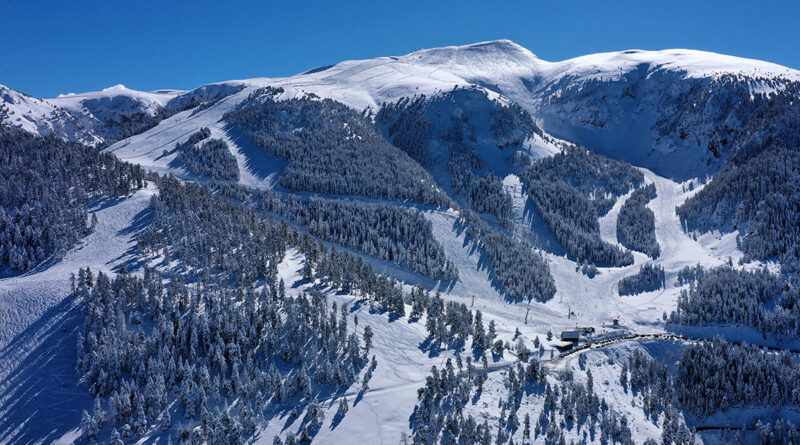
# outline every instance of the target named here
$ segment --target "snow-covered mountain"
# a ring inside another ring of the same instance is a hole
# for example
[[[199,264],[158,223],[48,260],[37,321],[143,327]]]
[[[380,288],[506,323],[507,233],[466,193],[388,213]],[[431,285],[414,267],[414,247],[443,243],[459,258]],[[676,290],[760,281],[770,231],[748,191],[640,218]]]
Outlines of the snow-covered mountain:
[[[186,91],[139,92],[121,86],[39,100],[0,85],[0,197],[0,443],[160,440],[221,442],[292,443],[294,435],[320,443],[583,443],[715,443],[723,426],[734,426],[749,441],[756,419],[774,424],[760,429],[774,435],[787,431],[776,420],[797,422],[797,350],[800,340],[796,271],[800,270],[799,223],[800,71],[764,62],[691,50],[623,51],[549,62],[511,41],[499,40],[335,64],[288,77],[229,80]]]
[[[46,100],[34,98],[0,85],[0,121],[5,125],[21,129],[36,135],[46,136],[51,135],[67,140],[72,140],[90,144],[98,142],[98,138],[85,128],[82,121],[67,111]]]
[[[478,85],[488,91],[491,97],[498,95],[519,104],[532,114],[543,129],[558,137],[579,142],[609,156],[632,162],[665,175],[684,179],[715,171],[727,158],[728,146],[745,123],[749,108],[755,107],[754,95],[786,90],[799,94],[800,71],[765,62],[693,50],[627,51],[590,55],[558,62],[545,61],[507,39],[470,45],[423,50],[403,56],[343,62],[322,71],[265,82],[291,90],[307,91],[337,100],[357,108],[374,107],[413,95],[449,91],[458,86]]]
[[[113,141],[136,133],[134,129],[152,124],[152,120],[192,105],[193,101],[206,101],[226,95],[243,85],[283,87],[285,98],[311,93],[335,100],[359,110],[378,110],[382,104],[408,97],[448,92],[457,87],[479,87],[492,99],[517,103],[530,113],[543,130],[556,137],[578,142],[606,155],[646,167],[666,176],[684,179],[714,172],[730,157],[730,147],[758,100],[757,96],[785,90],[799,95],[800,71],[766,62],[693,50],[625,51],[590,55],[558,62],[543,61],[526,49],[506,39],[467,45],[423,50],[402,56],[349,61],[284,78],[258,78],[207,85],[187,93],[175,91],[138,92],[119,85],[97,92],[39,100],[3,88],[4,122],[34,132],[85,141]]]
[[[95,92],[62,94],[55,98],[37,99],[0,85],[0,118],[3,124],[42,136],[52,135],[68,141],[73,141],[94,145],[102,143],[111,143],[135,135],[155,126],[162,119],[180,111],[214,101],[242,88],[238,83],[225,82],[203,86],[190,91],[164,90],[145,92],[130,89],[122,85],[117,85]]]
[[[150,92],[142,92],[129,89],[122,85],[116,85],[97,92],[61,95],[47,100],[58,107],[67,111],[80,120],[86,129],[104,141],[118,140],[138,133],[153,126],[160,120],[159,116],[165,113],[167,103],[183,92],[170,90]]]

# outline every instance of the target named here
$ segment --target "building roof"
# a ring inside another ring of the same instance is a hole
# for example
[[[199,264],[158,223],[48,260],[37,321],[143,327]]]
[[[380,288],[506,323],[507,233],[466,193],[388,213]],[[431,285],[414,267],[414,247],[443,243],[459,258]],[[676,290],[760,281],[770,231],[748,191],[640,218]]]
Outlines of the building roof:
[[[563,331],[561,332],[561,336],[562,340],[565,339],[579,339],[580,335],[579,331],[575,330],[571,330],[567,331]]]

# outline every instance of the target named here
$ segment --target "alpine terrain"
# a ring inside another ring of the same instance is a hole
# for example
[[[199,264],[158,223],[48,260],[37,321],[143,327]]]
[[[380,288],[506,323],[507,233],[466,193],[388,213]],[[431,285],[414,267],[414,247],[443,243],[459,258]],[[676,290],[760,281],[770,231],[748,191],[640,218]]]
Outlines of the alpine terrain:
[[[550,62],[507,39],[328,65],[289,77],[223,81],[190,90],[135,91],[119,85],[96,92],[38,99],[0,85],[0,443],[444,444],[633,444],[800,443],[800,71],[769,63],[692,50],[624,51]]]

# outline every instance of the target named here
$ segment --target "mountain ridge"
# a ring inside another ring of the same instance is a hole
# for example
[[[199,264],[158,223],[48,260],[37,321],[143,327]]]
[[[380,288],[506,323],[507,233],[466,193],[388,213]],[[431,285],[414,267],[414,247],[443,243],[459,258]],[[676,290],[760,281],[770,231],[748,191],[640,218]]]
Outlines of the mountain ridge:
[[[96,92],[40,100],[0,86],[0,310],[0,442],[100,442],[263,443],[493,443],[682,443],[726,441],[712,429],[724,424],[743,429],[767,421],[745,437],[783,434],[784,422],[799,419],[797,346],[800,342],[800,230],[800,101],[800,80],[768,64],[691,51],[605,53],[551,63],[508,40],[422,50],[402,56],[349,61],[284,78],[258,78],[214,83],[190,90],[133,91],[119,84]]]
[[[747,125],[740,110],[723,117],[726,108],[714,116],[713,122],[733,122],[727,130],[716,128],[704,110],[682,106],[686,101],[715,100],[736,108],[742,100],[757,103],[757,97],[786,92],[800,96],[800,71],[767,62],[694,50],[672,49],[656,51],[631,50],[592,54],[552,63],[538,58],[534,53],[509,40],[502,39],[465,45],[425,49],[402,55],[359,60],[346,60],[331,66],[281,78],[256,78],[224,81],[185,91],[142,92],[115,85],[100,91],[47,99],[35,99],[4,87],[2,122],[42,135],[50,134],[92,144],[110,143],[128,137],[181,110],[203,102],[217,100],[240,88],[272,86],[283,88],[282,100],[312,94],[335,100],[357,110],[378,110],[384,104],[415,96],[429,96],[463,87],[481,88],[492,100],[521,105],[542,129],[559,138],[578,142],[603,154],[639,165],[678,179],[705,176],[717,170],[730,155],[723,142],[732,139],[723,133]],[[740,91],[750,95],[739,100]]]

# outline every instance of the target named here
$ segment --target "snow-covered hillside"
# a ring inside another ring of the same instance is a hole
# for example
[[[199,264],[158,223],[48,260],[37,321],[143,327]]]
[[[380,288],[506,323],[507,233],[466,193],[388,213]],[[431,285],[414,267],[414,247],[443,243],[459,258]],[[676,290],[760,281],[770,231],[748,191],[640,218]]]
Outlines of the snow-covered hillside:
[[[54,98],[38,99],[0,85],[0,122],[11,127],[18,128],[40,136],[53,136],[69,141],[74,141],[92,145],[114,142],[140,133],[154,126],[162,119],[184,110],[216,101],[241,89],[242,85],[236,82],[224,82],[199,87],[191,91],[173,90],[162,90],[146,92],[129,89],[123,85],[117,85],[95,92],[62,94]]]
[[[184,94],[177,91],[138,92],[118,85],[99,92],[64,96],[44,101],[30,98],[4,88],[3,100],[8,110],[3,121],[35,132],[82,140],[112,140],[124,134],[117,128],[125,120],[148,118],[186,108],[195,97],[199,102],[237,85],[283,87],[287,98],[311,93],[330,98],[357,109],[378,109],[382,104],[417,95],[431,95],[461,87],[476,86],[486,91],[490,98],[516,102],[532,114],[543,129],[557,137],[582,143],[610,156],[632,162],[666,176],[683,179],[714,172],[728,158],[726,150],[747,116],[740,108],[755,95],[796,88],[800,72],[776,64],[693,50],[625,51],[590,55],[558,62],[543,61],[528,50],[506,39],[467,45],[423,50],[402,56],[348,61],[285,78],[259,78],[208,85]]]
[[[693,50],[625,51],[584,56],[560,62],[545,62],[523,47],[505,39],[462,46],[423,50],[403,56],[344,62],[320,71],[281,79],[261,79],[257,81],[285,88],[290,95],[310,92],[342,102],[358,109],[377,108],[384,102],[393,102],[403,97],[449,91],[458,86],[478,86],[486,90],[491,98],[510,100],[522,106],[532,114],[543,129],[555,136],[581,143],[609,156],[632,162],[669,177],[684,179],[712,173],[728,158],[727,150],[735,132],[742,128],[747,112],[742,110],[754,95],[789,89],[797,93],[800,71],[765,62]]]
[[[86,128],[81,120],[67,111],[46,100],[34,98],[0,85],[0,122],[5,125],[24,130],[36,135],[46,136],[51,135],[67,140],[92,144],[98,142],[98,138]]]
[[[137,91],[119,85],[94,92],[38,100],[0,85],[0,124],[32,133],[102,147],[104,152],[159,175],[134,191],[104,191],[114,198],[89,204],[95,218],[83,239],[31,270],[18,271],[10,259],[32,230],[17,213],[38,211],[39,182],[24,194],[25,175],[5,174],[16,201],[0,211],[0,274],[0,443],[109,440],[116,429],[144,440],[215,442],[220,436],[266,444],[306,433],[317,443],[487,443],[559,443],[560,438],[585,443],[706,442],[726,417],[747,433],[756,420],[792,419],[800,396],[781,389],[798,382],[796,374],[777,371],[756,376],[785,403],[771,413],[752,390],[738,392],[723,404],[707,407],[686,394],[686,387],[704,385],[709,395],[733,384],[679,380],[695,372],[683,353],[732,354],[715,341],[713,350],[697,352],[720,334],[737,349],[743,341],[762,346],[765,356],[797,360],[797,283],[782,258],[746,254],[747,225],[718,225],[700,233],[675,210],[710,189],[715,204],[738,217],[747,210],[770,216],[758,228],[763,239],[783,224],[790,233],[792,209],[780,204],[792,190],[771,170],[763,174],[772,200],[743,209],[707,181],[740,154],[757,155],[751,140],[769,141],[792,124],[769,126],[774,96],[790,107],[800,96],[800,72],[770,63],[692,50],[622,51],[549,62],[511,41],[499,40],[365,60],[351,60],[288,77],[233,80],[186,90]],[[656,191],[635,213],[650,218],[649,233],[658,253],[633,251],[619,236],[622,210],[636,189],[648,185]],[[232,173],[217,181],[180,161],[189,147],[200,153],[211,140]],[[86,266],[122,280],[102,286],[84,278],[72,292],[68,274]],[[661,274],[659,284],[622,296],[620,280],[641,278],[649,269]],[[394,209],[379,226],[362,217],[379,205]],[[310,339],[307,350],[286,342],[286,332]],[[616,254],[614,261],[584,254],[588,247]],[[335,302],[341,310],[327,317],[323,309]],[[714,273],[740,280],[716,284]],[[311,199],[329,218],[308,210]],[[15,153],[14,163],[24,169],[24,156]],[[90,392],[97,396],[98,411],[92,412]],[[284,184],[289,171],[299,180]]]

